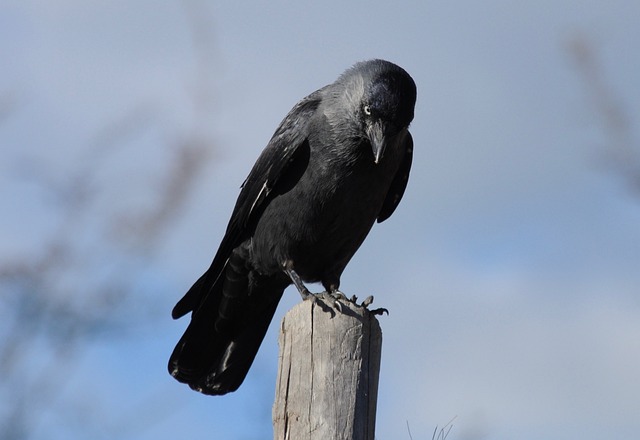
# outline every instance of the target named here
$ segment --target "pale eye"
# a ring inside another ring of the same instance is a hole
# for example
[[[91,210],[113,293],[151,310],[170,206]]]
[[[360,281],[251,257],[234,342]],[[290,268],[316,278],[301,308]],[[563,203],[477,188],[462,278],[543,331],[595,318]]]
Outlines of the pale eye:
[[[369,105],[365,105],[363,109],[364,113],[368,116],[372,115],[371,114],[371,107]]]

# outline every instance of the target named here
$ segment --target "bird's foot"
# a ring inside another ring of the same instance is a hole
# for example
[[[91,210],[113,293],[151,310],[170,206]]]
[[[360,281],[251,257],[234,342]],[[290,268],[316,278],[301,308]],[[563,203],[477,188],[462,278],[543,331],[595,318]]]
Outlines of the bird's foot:
[[[310,300],[321,307],[325,311],[331,311],[335,309],[342,313],[342,305],[338,300],[346,299],[345,295],[337,289],[331,292],[326,292],[326,291],[316,294],[311,293],[306,287],[297,273],[292,268],[290,263],[284,264],[284,270],[290,278],[300,294],[303,300]],[[329,308],[325,303],[330,304]]]
[[[293,282],[300,294],[303,300],[310,300],[320,305],[326,311],[334,309],[343,314],[343,308],[340,301],[348,301],[366,309],[372,314],[376,315],[389,314],[387,308],[380,308],[369,310],[368,306],[372,304],[374,299],[373,296],[368,296],[361,304],[357,304],[357,298],[354,294],[350,299],[342,292],[337,289],[329,291],[325,291],[315,294],[311,293],[306,287],[297,273],[293,269],[291,263],[284,264],[284,270]],[[330,307],[324,307],[327,303]],[[319,303],[319,299],[324,300]]]
[[[338,290],[335,290],[331,292],[324,291],[313,295],[315,298],[324,300],[324,302],[328,303],[332,308],[338,310],[341,314],[343,311],[342,305],[340,301],[344,301],[348,300],[344,294]]]
[[[315,305],[319,307],[325,312],[329,313],[333,316],[335,316],[335,309],[341,313],[343,312],[342,305],[335,297],[325,291],[318,293],[312,293],[307,291],[308,293],[307,295],[303,295],[303,301],[311,301]]]
[[[336,309],[342,312],[342,307],[339,301],[347,301],[357,306],[365,308],[373,315],[382,315],[385,313],[389,315],[388,309],[384,308],[369,309],[368,307],[374,302],[374,296],[369,296],[363,300],[359,305],[357,295],[353,295],[349,298],[342,292],[338,290],[331,292],[327,292],[325,291],[319,294],[316,294],[316,296],[320,295],[332,305]]]
[[[363,307],[370,313],[374,315],[381,315],[385,314],[389,315],[389,311],[385,308],[368,309],[373,302],[374,298],[373,296],[369,296],[363,300],[359,305],[357,301],[359,299],[354,295],[349,298],[341,291],[336,290],[331,292],[324,291],[319,293],[311,293],[305,298],[313,301],[322,307],[324,311],[331,311],[335,309],[341,313],[344,312],[341,301],[349,302],[359,307]]]
[[[360,305],[362,307],[368,310],[371,314],[378,315],[383,315],[385,312],[388,316],[389,315],[389,311],[385,308],[381,308],[371,309],[367,308],[374,302],[374,297],[371,295],[364,299]],[[354,294],[354,296],[352,296],[351,301],[352,302],[357,305],[357,298]]]

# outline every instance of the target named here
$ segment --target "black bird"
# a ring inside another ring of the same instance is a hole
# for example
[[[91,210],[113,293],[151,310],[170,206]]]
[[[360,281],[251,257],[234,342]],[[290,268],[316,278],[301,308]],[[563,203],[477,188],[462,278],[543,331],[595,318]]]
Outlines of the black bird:
[[[417,87],[409,74],[397,65],[383,60],[359,62],[343,73],[335,82],[320,89],[298,102],[282,122],[254,165],[243,185],[224,236],[211,265],[172,310],[174,320],[191,311],[191,322],[172,353],[168,366],[170,374],[178,380],[205,394],[219,395],[235,391],[243,381],[259,348],[285,288],[294,283],[304,298],[311,295],[302,282],[321,282],[327,293],[339,295],[340,275],[376,221],[383,222],[393,213],[404,193],[411,167],[413,143],[408,127],[413,118]]]

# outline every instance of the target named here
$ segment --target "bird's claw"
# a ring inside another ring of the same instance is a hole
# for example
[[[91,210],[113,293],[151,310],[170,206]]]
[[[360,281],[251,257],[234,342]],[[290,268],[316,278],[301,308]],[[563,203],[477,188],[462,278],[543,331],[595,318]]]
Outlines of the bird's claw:
[[[365,308],[366,308],[371,304],[373,303],[374,297],[371,295],[370,295],[362,302],[361,306]]]
[[[327,294],[329,295],[336,300],[342,300],[347,301],[348,299],[344,293],[338,290],[335,290]]]
[[[361,303],[361,307],[363,307],[368,310],[371,314],[380,316],[384,314],[385,312],[388,316],[389,315],[389,311],[385,308],[379,308],[370,310],[369,311],[368,306],[372,304],[374,300],[374,297],[370,295]]]
[[[343,313],[342,303],[341,305],[340,300],[347,300],[347,298],[342,292],[338,290],[333,290],[335,291],[329,292],[325,291],[320,294],[330,305],[341,313]]]
[[[343,314],[343,306],[341,301],[347,301],[364,308],[374,315],[383,315],[385,312],[388,316],[390,314],[386,308],[378,308],[370,310],[367,308],[374,302],[374,296],[369,296],[363,300],[361,304],[357,304],[357,296],[354,295],[349,298],[342,292],[338,290],[330,292],[325,291],[315,294],[308,291],[308,294],[303,296],[303,300],[310,300],[317,304],[324,303],[330,306],[331,309],[334,309]],[[329,311],[324,306],[325,311]],[[317,300],[323,300],[320,302]]]
[[[341,313],[343,312],[342,304],[338,301],[342,297],[337,297],[330,293],[325,291],[317,294],[310,293],[304,300],[309,300],[320,307],[326,312],[331,312],[334,316],[333,308]]]

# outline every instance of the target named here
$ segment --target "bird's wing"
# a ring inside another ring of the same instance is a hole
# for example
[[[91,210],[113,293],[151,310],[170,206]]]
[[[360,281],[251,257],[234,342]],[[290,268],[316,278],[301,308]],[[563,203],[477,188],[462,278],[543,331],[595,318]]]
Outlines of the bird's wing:
[[[383,222],[391,216],[402,199],[409,177],[413,154],[413,142],[411,134],[407,131],[403,141],[403,145],[405,149],[405,154],[402,162],[391,184],[388,192],[377,218],[378,223]]]
[[[321,89],[301,100],[288,114],[277,129],[270,141],[257,160],[243,184],[224,236],[210,267],[176,305],[171,313],[175,320],[198,307],[222,273],[234,248],[247,239],[264,209],[268,204],[272,193],[276,185],[285,183],[293,185],[301,176],[306,166],[305,157],[308,161],[309,151],[307,137],[309,131],[308,126],[312,117],[321,101]]]

